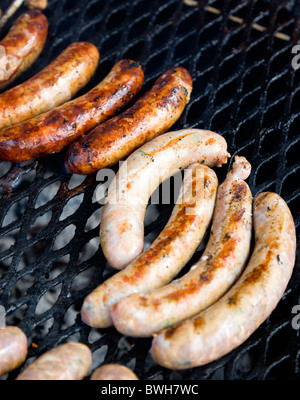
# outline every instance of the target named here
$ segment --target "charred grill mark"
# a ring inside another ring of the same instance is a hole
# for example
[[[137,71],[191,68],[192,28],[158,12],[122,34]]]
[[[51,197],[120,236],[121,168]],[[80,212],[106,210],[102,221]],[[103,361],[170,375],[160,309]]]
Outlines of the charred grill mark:
[[[247,186],[245,182],[243,181],[239,181],[241,182],[233,182],[232,195],[232,201],[240,200],[244,199],[247,193]]]
[[[84,140],[82,143],[83,148],[86,149],[90,147],[90,141],[88,140]]]
[[[176,331],[176,325],[174,325],[170,327],[165,330],[164,335],[166,340],[167,340],[171,339],[174,334]]]
[[[210,178],[206,176],[204,179],[204,188],[208,188],[210,186],[211,182]]]

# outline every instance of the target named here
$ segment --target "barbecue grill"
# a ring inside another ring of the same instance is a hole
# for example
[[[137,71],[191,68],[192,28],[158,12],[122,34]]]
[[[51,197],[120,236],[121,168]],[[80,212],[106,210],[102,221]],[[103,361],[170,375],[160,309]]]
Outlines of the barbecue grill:
[[[45,13],[49,21],[49,34],[44,50],[34,65],[14,83],[20,83],[42,69],[73,41],[85,40],[94,43],[98,48],[101,56],[99,66],[93,78],[79,95],[89,90],[107,74],[114,63],[122,58],[129,58],[141,62],[145,75],[145,81],[141,94],[150,88],[157,77],[172,66],[181,65],[187,68],[192,75],[194,87],[190,102],[171,130],[191,127],[208,129],[218,132],[226,138],[232,158],[236,154],[245,156],[252,164],[252,172],[248,182],[254,196],[263,190],[275,191],[286,200],[294,216],[297,232],[299,236],[300,126],[300,70],[292,50],[299,40],[300,18],[300,1],[234,0],[199,1],[167,0],[163,1],[123,0],[49,0]],[[173,371],[162,368],[153,361],[149,353],[151,339],[140,339],[122,336],[113,328],[98,330],[90,328],[81,321],[80,310],[83,300],[88,293],[115,272],[107,263],[99,245],[99,228],[102,206],[96,194],[101,182],[98,174],[87,176],[70,175],[63,169],[64,152],[19,165],[0,161],[0,303],[6,308],[6,324],[19,326],[28,337],[29,348],[27,360],[20,368],[3,377],[2,380],[13,380],[22,369],[43,353],[60,344],[69,341],[79,341],[88,345],[93,353],[93,369],[104,363],[117,362],[132,368],[141,380],[255,380],[296,379],[300,377],[300,328],[292,324],[294,306],[300,304],[299,265],[296,261],[293,275],[283,298],[270,316],[245,343],[220,359],[205,366],[181,371]],[[148,204],[145,225],[146,246],[150,244],[162,229],[170,216],[175,199],[171,196],[170,204]],[[3,37],[14,19],[26,9],[23,5],[0,33]],[[221,182],[230,167],[230,163],[216,171]],[[184,271],[200,256],[205,240]],[[5,10],[11,2],[2,0],[1,7]]]

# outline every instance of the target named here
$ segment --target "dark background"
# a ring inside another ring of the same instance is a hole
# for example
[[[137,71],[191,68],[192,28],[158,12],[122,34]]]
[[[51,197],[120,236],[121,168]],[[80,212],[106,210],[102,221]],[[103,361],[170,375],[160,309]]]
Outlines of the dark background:
[[[127,1],[92,0],[88,1],[50,0],[46,11],[49,23],[49,33],[45,48],[36,63],[13,84],[22,82],[43,68],[73,41],[85,40],[94,43],[100,51],[100,63],[94,77],[79,95],[96,85],[109,71],[115,62],[123,58],[131,58],[141,63],[145,74],[145,83],[140,95],[150,88],[156,78],[167,69],[177,65],[185,66],[192,75],[194,87],[190,102],[172,130],[190,127],[208,129],[218,132],[226,138],[232,158],[235,154],[246,156],[252,165],[252,172],[248,182],[254,196],[265,190],[275,191],[285,199],[293,214],[299,238],[300,122],[300,69],[292,69],[292,47],[299,42],[300,3],[295,1],[199,1],[197,6],[186,5],[182,0],[150,1],[135,0]],[[7,323],[20,326],[28,336],[29,346],[28,359],[22,368],[46,351],[61,343],[72,340],[87,343],[93,352],[93,369],[106,362],[119,362],[132,368],[141,379],[187,380],[300,379],[300,352],[299,331],[291,326],[293,306],[299,304],[299,266],[297,262],[285,295],[271,315],[244,344],[221,359],[202,367],[176,372],[164,369],[154,363],[149,353],[151,340],[123,337],[113,327],[106,330],[93,330],[80,321],[80,309],[84,297],[114,271],[106,262],[99,246],[99,228],[101,207],[94,198],[98,184],[96,175],[84,177],[72,176],[63,171],[63,153],[20,165],[0,162],[0,302],[7,310]],[[172,205],[149,205],[145,223],[146,243],[150,244],[163,227],[171,213]],[[1,33],[2,38],[16,17],[27,8],[23,5]],[[221,182],[232,163],[216,171]],[[200,257],[203,246],[198,249],[187,268]],[[1,379],[13,380],[20,369]],[[10,2],[1,0],[1,6],[4,11]],[[210,11],[207,6],[220,10],[220,14]],[[254,24],[265,27],[265,30],[257,30]]]

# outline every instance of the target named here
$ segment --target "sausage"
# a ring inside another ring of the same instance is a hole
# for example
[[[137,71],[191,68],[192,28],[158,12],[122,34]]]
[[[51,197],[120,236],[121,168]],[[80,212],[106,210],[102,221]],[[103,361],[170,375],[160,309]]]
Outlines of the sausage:
[[[0,327],[0,377],[6,374],[19,367],[25,360],[27,355],[28,347],[27,342],[27,338],[24,332],[19,328],[15,326]]]
[[[81,311],[82,320],[90,326],[103,328],[113,325],[108,308],[123,297],[133,293],[148,291],[166,284],[177,274],[191,258],[204,237],[210,223],[213,213],[218,183],[217,177],[214,171],[208,167],[200,164],[193,164],[187,169],[178,198],[168,222],[163,230],[149,248],[124,269],[108,279],[89,294],[84,301]]]
[[[140,89],[143,81],[143,73],[140,66],[131,60],[120,60],[112,69],[103,81],[87,93],[75,99],[27,121],[11,126],[0,131],[0,158],[3,160],[17,162],[26,161],[60,151],[78,137],[95,126],[111,116],[118,111],[120,107],[124,107]]]
[[[89,348],[85,344],[79,343],[64,343],[46,352],[34,361],[17,376],[16,380],[82,380],[88,373],[92,363],[92,354]]]
[[[113,363],[109,364],[103,365],[97,368],[92,374],[90,378],[90,380],[139,380],[139,379],[135,373],[129,368],[125,366],[118,364]]]
[[[207,246],[200,260],[182,277],[159,289],[146,293],[134,294],[122,299],[111,308],[111,314],[114,325],[118,331],[130,336],[145,337],[150,336],[164,328],[179,322],[196,314],[220,298],[239,276],[247,261],[250,250],[252,219],[252,197],[250,189],[244,181],[250,174],[251,166],[245,158],[236,156],[232,167],[223,183],[219,186],[210,237]]]
[[[81,89],[88,83],[95,71],[99,60],[99,53],[96,47],[92,43],[84,42],[75,42],[70,45],[54,60],[42,70],[32,77],[24,82],[0,94],[0,129],[27,120],[36,116],[64,103],[69,100]]]
[[[26,5],[27,3],[28,8],[32,9],[36,8],[41,9],[46,9],[48,5],[48,1],[46,0],[26,0]]]
[[[0,41],[0,47],[4,52],[3,56],[0,61],[2,67],[0,69],[0,89],[4,89],[31,66],[38,57],[43,49],[48,35],[48,22],[46,17],[40,10],[29,10],[20,15],[12,25],[7,35]]]
[[[278,194],[270,192],[262,192],[254,199],[254,221],[255,245],[249,261],[241,276],[228,292],[218,301],[194,317],[174,326],[164,330],[155,336],[152,343],[151,352],[154,359],[158,364],[170,369],[184,369],[204,365],[223,356],[244,342],[267,318],[278,304],[289,282],[295,262],[296,244],[296,236],[293,218],[287,204]]]
[[[104,255],[111,266],[116,269],[123,269],[143,252],[144,244],[144,218],[146,209],[150,196],[159,184],[182,169],[194,163],[199,162],[208,166],[220,166],[226,162],[229,155],[227,151],[227,143],[223,137],[214,132],[196,129],[184,129],[166,133],[145,144],[130,155],[120,168],[116,176],[110,184],[102,213],[100,228],[100,241]]]
[[[103,168],[111,166],[115,164],[126,157],[143,144],[169,129],[178,119],[189,101],[192,88],[192,80],[188,71],[182,67],[176,67],[167,71],[158,78],[151,89],[145,94],[131,107],[109,121],[93,130],[71,145],[66,156],[65,165],[67,171],[78,174],[91,174]]]

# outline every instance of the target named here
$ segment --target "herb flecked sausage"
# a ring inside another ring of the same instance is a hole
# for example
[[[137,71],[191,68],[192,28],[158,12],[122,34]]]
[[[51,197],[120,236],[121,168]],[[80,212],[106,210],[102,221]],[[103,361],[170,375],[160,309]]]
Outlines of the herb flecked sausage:
[[[265,321],[277,305],[285,291],[291,276],[295,262],[296,246],[296,235],[294,222],[290,210],[285,202],[278,194],[270,192],[264,192],[255,197],[254,204],[254,221],[255,245],[248,264],[241,276],[229,291],[218,301],[194,317],[186,320],[157,334],[153,339],[151,351],[154,359],[158,364],[170,369],[183,369],[204,365],[221,357],[240,345]]]
[[[220,166],[226,163],[229,155],[227,151],[227,143],[223,137],[214,132],[197,129],[184,129],[166,133],[153,139],[131,154],[121,166],[116,176],[110,184],[102,214],[100,228],[100,241],[103,252],[112,267],[118,269],[123,269],[140,255],[144,248],[144,218],[149,198],[159,184],[183,169],[196,162],[210,166]]]
[[[81,311],[81,315],[84,322],[91,326],[104,328],[113,324],[108,310],[110,306],[131,293],[147,292],[152,289],[163,286],[179,273],[192,256],[203,239],[211,220],[214,208],[218,182],[215,172],[208,167],[200,164],[194,164],[185,170],[184,178],[178,198],[168,222],[151,246],[134,261],[121,271],[111,277],[93,291],[85,298]]]
[[[178,119],[189,101],[192,88],[192,80],[188,71],[182,67],[177,67],[169,70],[160,76],[149,91],[136,101],[134,105],[119,115],[113,118],[85,135],[71,145],[66,156],[65,167],[69,172],[79,174],[89,174],[113,165],[126,157],[143,144],[169,129]]]
[[[16,380],[82,380],[88,373],[92,363],[92,354],[90,349],[82,343],[65,343],[67,344],[62,344],[46,352],[34,361],[17,376]]]
[[[0,62],[2,67],[0,69],[0,89],[4,89],[26,70],[30,67],[40,54],[44,47],[47,38],[48,30],[48,21],[44,14],[38,10],[28,10],[17,18],[11,27],[7,35],[1,40],[0,45],[3,52]]]
[[[4,129],[0,133],[0,158],[3,160],[16,162],[27,161],[52,153],[57,153],[85,132],[93,128],[116,113],[122,107],[129,103],[141,88],[144,77],[142,69],[138,64],[131,60],[122,60],[116,63],[108,75],[95,87],[87,93],[58,107],[29,120]]]
[[[0,327],[0,377],[12,371],[17,368],[25,361],[27,354],[28,349],[27,338],[23,331],[19,328],[15,326]]]
[[[41,71],[24,82],[7,90],[0,94],[0,129],[27,120],[58,106],[68,101],[81,89],[89,82],[96,69],[99,59],[99,53],[96,47],[92,43],[84,42],[74,42],[65,49],[60,55]]]
[[[251,192],[245,180],[250,174],[251,166],[245,158],[236,156],[231,169],[223,183],[219,186],[209,241],[205,250],[199,261],[193,265],[189,272],[180,278],[161,288],[147,293],[134,294],[122,299],[111,308],[113,322],[118,331],[130,336],[146,337],[196,314],[220,298],[239,276],[245,265],[249,255],[251,238],[252,218],[252,197]]]

